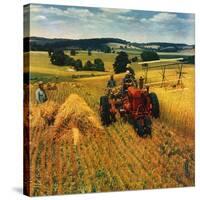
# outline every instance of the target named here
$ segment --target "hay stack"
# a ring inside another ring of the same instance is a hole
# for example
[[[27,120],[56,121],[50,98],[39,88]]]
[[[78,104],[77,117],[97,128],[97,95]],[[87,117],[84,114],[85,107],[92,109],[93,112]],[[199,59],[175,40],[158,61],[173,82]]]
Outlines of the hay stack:
[[[46,83],[48,84],[44,85],[44,89],[49,90],[57,90],[57,86],[56,83]]]
[[[87,104],[84,99],[83,99],[79,96],[76,94],[71,94],[66,100],[64,104],[62,105],[58,111],[58,113],[55,120],[54,127],[56,128],[57,132],[61,131],[64,127],[65,131],[66,129],[70,130],[73,128],[78,128],[81,133],[86,133],[91,132],[89,133],[94,133],[95,131],[102,130],[102,128],[95,114]]]
[[[36,131],[40,131],[44,129],[48,126],[53,125],[58,109],[58,104],[52,101],[49,101],[42,104],[36,105],[31,105],[30,108],[30,127],[36,130]]]

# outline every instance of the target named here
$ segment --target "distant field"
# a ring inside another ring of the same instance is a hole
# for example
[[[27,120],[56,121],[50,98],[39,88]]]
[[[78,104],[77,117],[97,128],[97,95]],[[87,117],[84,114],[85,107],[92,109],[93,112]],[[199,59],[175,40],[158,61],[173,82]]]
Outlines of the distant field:
[[[117,51],[121,51],[121,49],[117,49],[116,53],[112,53],[106,54],[108,53],[97,52],[93,51],[91,56],[88,56],[88,53],[85,51],[80,51],[76,54],[77,55],[72,57],[75,59],[81,59],[83,63],[83,64],[88,60],[92,61],[93,62],[95,58],[99,58],[103,60],[105,65],[106,72],[84,71],[75,72],[71,71],[68,71],[69,67],[67,66],[60,67],[58,66],[52,65],[48,56],[48,52],[38,52],[36,51],[28,53],[25,53],[25,73],[29,71],[30,69],[31,74],[31,81],[33,82],[37,82],[38,80],[42,80],[46,82],[52,81],[54,82],[58,82],[67,80],[68,81],[72,81],[74,77],[79,78],[98,76],[107,75],[113,73],[113,64],[117,55]],[[160,57],[163,58],[171,58],[184,57],[185,55],[178,54],[174,53],[159,53]],[[126,49],[126,52],[129,54],[129,58],[136,56],[140,58],[141,50],[135,49],[136,50]],[[133,64],[135,68],[136,71],[141,71],[141,67],[136,64]],[[70,55],[70,51],[65,51],[66,54]],[[30,63],[30,68],[29,70],[27,66],[29,66],[28,63]],[[30,61],[29,59],[30,56]]]
[[[65,80],[69,81],[73,80],[72,76],[75,75],[78,77],[84,77],[99,76],[108,74],[111,72],[104,72],[86,71],[82,71],[78,72],[68,71],[69,67],[65,66],[59,67],[61,66],[56,66],[52,64],[51,63],[47,52],[32,52],[28,53],[25,53],[25,73],[29,71],[30,70],[31,74],[31,80],[32,82],[36,82],[40,80],[42,80],[46,82],[52,81],[56,82],[65,81]],[[87,57],[85,53],[81,53],[75,57],[76,59],[80,58],[83,59],[87,59]],[[110,63],[109,61],[105,63],[108,67],[108,69],[111,64],[112,60],[112,56],[110,59]],[[90,57],[91,61],[92,60],[99,57],[97,54]],[[30,68],[29,70],[28,67],[28,63],[30,63]],[[109,67],[108,65],[109,62]]]

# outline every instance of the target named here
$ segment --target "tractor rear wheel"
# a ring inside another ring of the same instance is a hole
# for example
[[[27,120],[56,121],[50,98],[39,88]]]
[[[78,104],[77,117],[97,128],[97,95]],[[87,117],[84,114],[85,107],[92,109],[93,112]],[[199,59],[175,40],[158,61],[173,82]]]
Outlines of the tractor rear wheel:
[[[110,109],[110,105],[108,99],[108,97],[107,96],[104,96],[100,97],[100,109],[101,107],[100,112],[101,117],[102,125],[104,125],[108,126],[111,122]]]
[[[149,94],[150,100],[151,98],[152,110],[152,115],[154,118],[158,118],[160,115],[160,111],[158,98],[156,94],[152,92],[152,93]]]

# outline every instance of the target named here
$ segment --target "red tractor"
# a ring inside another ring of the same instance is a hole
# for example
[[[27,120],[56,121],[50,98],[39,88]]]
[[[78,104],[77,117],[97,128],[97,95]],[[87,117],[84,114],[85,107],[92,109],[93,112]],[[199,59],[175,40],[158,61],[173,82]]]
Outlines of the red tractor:
[[[149,93],[149,88],[143,89],[136,88],[132,86],[131,85],[128,89],[127,93],[122,99],[122,105],[119,111],[121,114],[121,116],[127,116],[127,119],[132,122],[134,126],[136,131],[140,136],[149,135],[151,134],[151,123],[152,125],[151,119],[152,117],[157,118],[158,118],[160,114],[159,107],[159,102],[156,94],[152,92],[153,93]]]
[[[143,86],[139,88],[135,87],[131,85],[126,88],[124,95],[120,95],[116,98],[109,97],[107,101],[111,108],[114,106],[121,116],[133,125],[136,131],[140,136],[151,135],[151,126],[152,122],[151,119],[154,118],[158,118],[160,115],[159,102],[156,94],[152,92],[150,94],[149,91],[149,87],[143,88]],[[102,112],[103,109],[101,109],[101,115],[102,121],[106,116],[108,119],[109,113],[107,112]],[[111,115],[113,109],[110,109],[110,110]],[[112,99],[111,101],[109,100]]]

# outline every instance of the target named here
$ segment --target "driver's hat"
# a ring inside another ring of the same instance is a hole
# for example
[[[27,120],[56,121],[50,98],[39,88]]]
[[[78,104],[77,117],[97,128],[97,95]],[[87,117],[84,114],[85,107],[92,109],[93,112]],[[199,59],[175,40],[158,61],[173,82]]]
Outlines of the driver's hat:
[[[131,64],[129,62],[126,67],[126,68],[130,68],[131,66]]]

